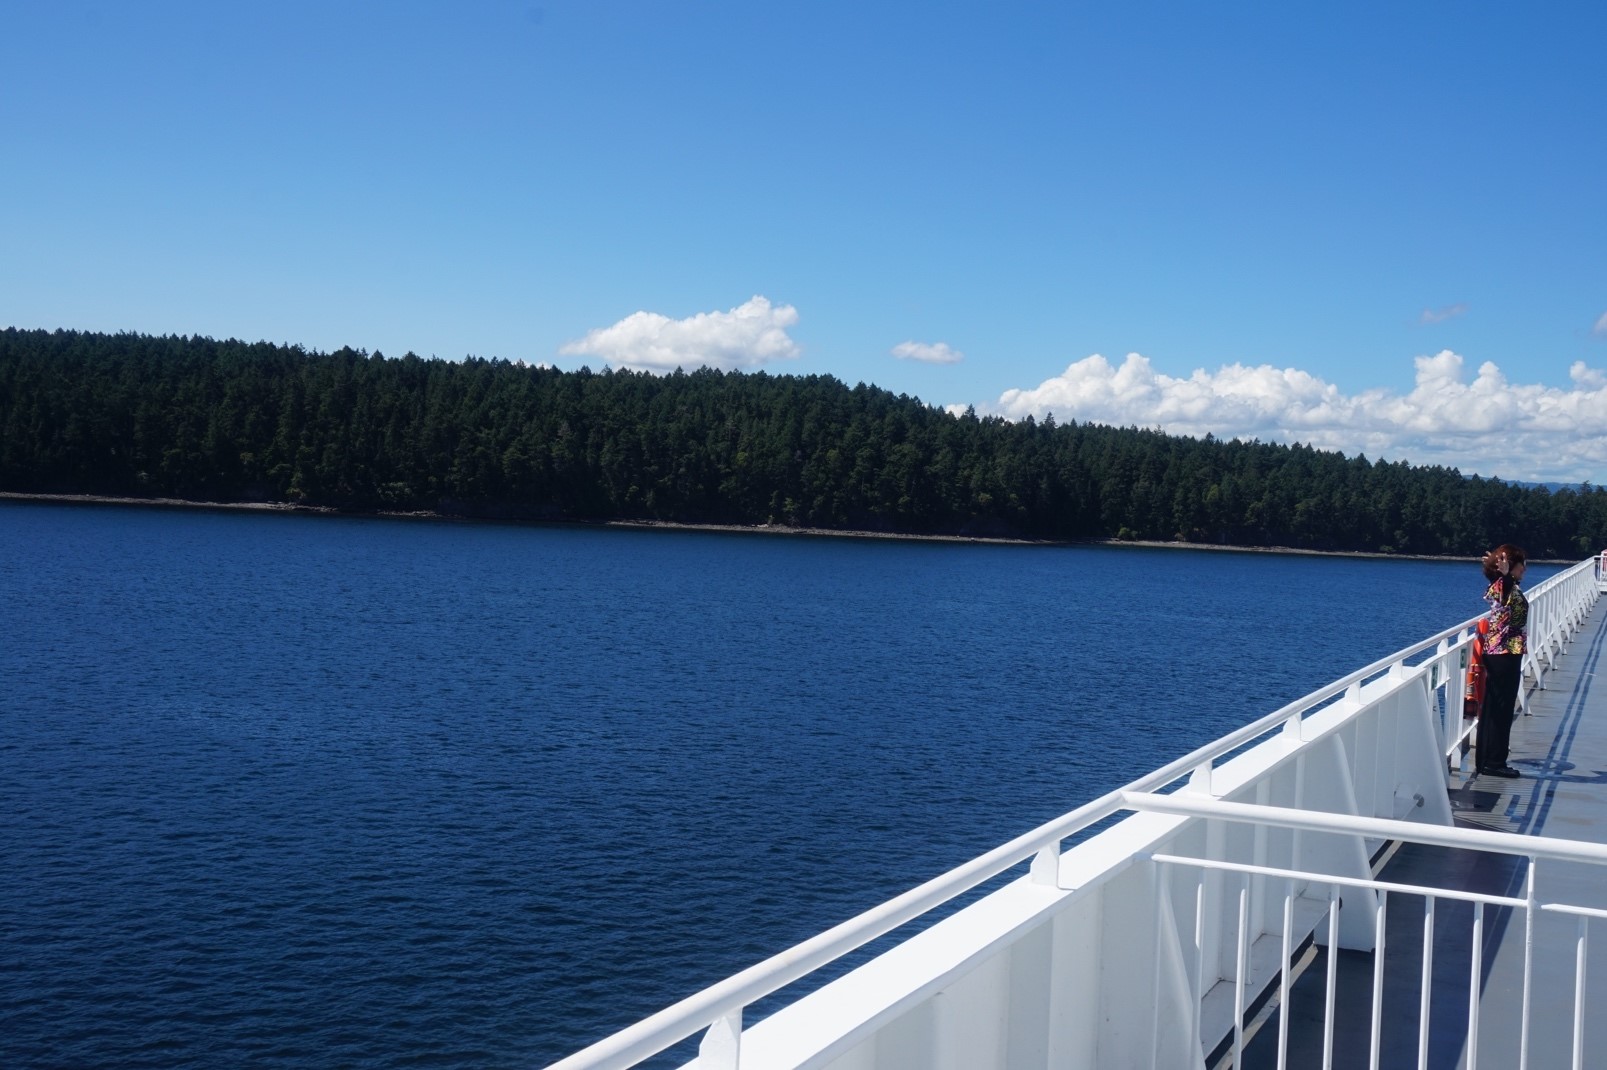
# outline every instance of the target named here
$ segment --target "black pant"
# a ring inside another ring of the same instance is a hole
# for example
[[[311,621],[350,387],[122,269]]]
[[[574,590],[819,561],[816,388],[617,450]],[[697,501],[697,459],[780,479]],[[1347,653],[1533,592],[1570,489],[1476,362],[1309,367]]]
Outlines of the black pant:
[[[1486,678],[1486,688],[1477,737],[1477,767],[1481,770],[1499,768],[1508,764],[1510,749],[1510,735],[1521,676],[1522,654],[1485,654],[1484,659]]]

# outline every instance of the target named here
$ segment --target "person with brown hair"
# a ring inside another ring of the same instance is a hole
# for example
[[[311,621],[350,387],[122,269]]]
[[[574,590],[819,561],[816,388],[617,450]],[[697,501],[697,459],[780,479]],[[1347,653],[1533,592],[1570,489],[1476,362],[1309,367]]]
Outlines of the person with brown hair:
[[[1527,566],[1524,550],[1512,544],[1503,544],[1485,555],[1481,563],[1488,585],[1484,597],[1490,604],[1487,633],[1484,640],[1485,695],[1477,735],[1477,772],[1484,775],[1511,778],[1522,776],[1509,762],[1510,736],[1521,679],[1523,658],[1526,652],[1528,603],[1519,586]]]

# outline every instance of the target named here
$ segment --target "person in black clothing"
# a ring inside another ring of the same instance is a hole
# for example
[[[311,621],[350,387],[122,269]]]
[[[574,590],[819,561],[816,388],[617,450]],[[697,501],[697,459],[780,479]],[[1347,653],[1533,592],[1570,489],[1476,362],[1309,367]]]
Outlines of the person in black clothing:
[[[1504,544],[1486,554],[1481,562],[1488,585],[1484,596],[1491,606],[1488,616],[1488,631],[1484,639],[1485,695],[1477,736],[1477,771],[1482,775],[1512,778],[1522,775],[1509,764],[1510,736],[1522,674],[1522,663],[1526,652],[1528,603],[1519,586],[1526,569],[1526,554],[1513,544]]]

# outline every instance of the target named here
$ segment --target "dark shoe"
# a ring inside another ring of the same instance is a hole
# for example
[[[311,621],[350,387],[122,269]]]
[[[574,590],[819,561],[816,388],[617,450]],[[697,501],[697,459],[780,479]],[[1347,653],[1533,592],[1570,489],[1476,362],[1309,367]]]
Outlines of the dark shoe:
[[[1522,774],[1519,770],[1509,765],[1503,765],[1483,769],[1479,771],[1484,775],[1506,778],[1521,778]]]

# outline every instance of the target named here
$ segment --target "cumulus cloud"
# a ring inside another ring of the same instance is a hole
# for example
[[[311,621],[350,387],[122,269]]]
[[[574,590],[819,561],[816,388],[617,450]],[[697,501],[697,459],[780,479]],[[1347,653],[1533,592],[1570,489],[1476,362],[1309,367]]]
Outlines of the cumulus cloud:
[[[1437,309],[1424,309],[1419,316],[1419,325],[1425,325],[1438,324],[1465,314],[1468,310],[1468,305],[1464,303],[1457,303]]]
[[[1066,371],[1031,388],[1007,390],[988,411],[1012,419],[1053,414],[1059,419],[1123,426],[1157,427],[1172,434],[1296,442],[1355,455],[1457,467],[1465,473],[1521,479],[1601,482],[1607,472],[1607,374],[1575,361],[1569,389],[1511,382],[1494,363],[1484,362],[1469,382],[1461,355],[1448,350],[1416,358],[1415,386],[1405,395],[1376,388],[1348,395],[1333,384],[1298,369],[1228,364],[1213,373],[1200,369],[1183,379],[1156,372],[1148,359],[1134,352],[1117,365],[1097,354],[1071,364]]]
[[[797,358],[802,350],[786,332],[799,319],[796,309],[789,305],[773,306],[767,298],[756,295],[743,304],[725,312],[700,313],[677,321],[657,313],[638,311],[608,327],[594,329],[581,338],[560,347],[561,356],[595,356],[614,367],[663,373],[706,366],[725,370],[756,367],[773,361]]]
[[[952,364],[960,362],[964,357],[963,353],[942,342],[928,344],[911,341],[905,341],[892,348],[891,354],[897,358],[935,364]]]

